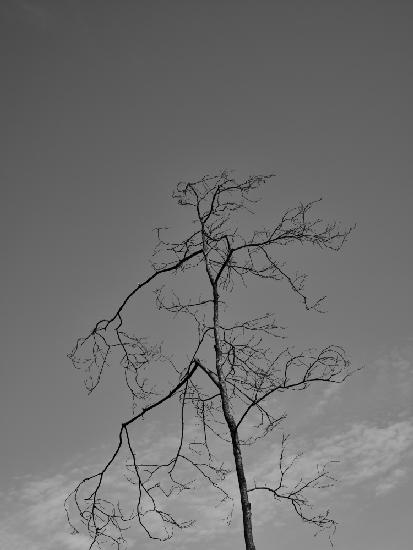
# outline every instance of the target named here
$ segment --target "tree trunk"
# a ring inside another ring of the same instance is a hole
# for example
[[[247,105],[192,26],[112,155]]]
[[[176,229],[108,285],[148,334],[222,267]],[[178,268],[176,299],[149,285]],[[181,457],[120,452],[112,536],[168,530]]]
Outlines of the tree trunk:
[[[242,454],[238,434],[238,429],[231,410],[227,391],[226,382],[223,376],[221,365],[222,352],[219,338],[218,329],[219,325],[218,320],[218,310],[219,304],[217,286],[213,283],[214,311],[214,334],[216,361],[216,370],[219,381],[222,407],[225,419],[231,435],[232,448],[235,463],[242,510],[244,538],[246,550],[255,550],[255,546],[253,538],[252,521],[251,505],[248,498],[247,485],[242,458]]]
[[[253,538],[251,504],[248,499],[247,484],[245,477],[241,451],[237,429],[233,430],[232,431],[230,426],[233,452],[236,468],[241,501],[243,521],[244,538],[245,542],[246,550],[255,550],[255,546]]]

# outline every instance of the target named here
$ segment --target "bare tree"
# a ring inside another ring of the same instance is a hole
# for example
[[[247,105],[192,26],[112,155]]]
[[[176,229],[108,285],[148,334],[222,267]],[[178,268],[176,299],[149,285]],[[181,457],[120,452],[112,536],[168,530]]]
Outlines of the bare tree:
[[[243,234],[239,225],[240,213],[253,211],[257,190],[273,175],[253,176],[238,182],[228,171],[190,183],[180,182],[172,195],[180,206],[192,212],[192,231],[177,241],[167,239],[163,228],[157,229],[157,241],[152,262],[152,273],[129,293],[112,316],[97,323],[86,337],[79,338],[69,356],[75,367],[84,371],[85,385],[90,393],[96,388],[113,357],[119,359],[134,405],[131,418],[121,423],[116,447],[101,470],[83,479],[68,497],[65,504],[69,522],[76,533],[83,523],[91,537],[90,549],[107,542],[119,548],[125,541],[123,534],[133,521],[138,522],[150,538],[165,539],[172,536],[174,529],[189,527],[193,521],[180,521],[163,504],[168,496],[175,495],[193,487],[194,480],[184,480],[181,475],[191,467],[197,476],[211,483],[226,501],[232,497],[221,484],[231,470],[215,453],[215,442],[226,443],[232,450],[239,491],[246,550],[255,550],[249,494],[255,491],[266,492],[278,501],[286,501],[304,521],[320,529],[334,530],[336,524],[327,511],[314,514],[307,490],[329,486],[334,481],[325,464],[310,477],[288,482],[287,478],[298,457],[288,455],[286,448],[287,436],[283,433],[279,465],[279,478],[272,482],[247,482],[244,463],[244,448],[271,433],[286,417],[285,413],[274,414],[270,399],[277,393],[307,389],[318,382],[340,384],[352,373],[343,348],[335,345],[298,352],[285,343],[284,331],[272,312],[237,322],[229,312],[229,295],[240,283],[246,287],[250,278],[285,282],[307,310],[320,311],[324,298],[311,301],[305,291],[306,274],[291,272],[278,256],[282,247],[307,244],[334,251],[340,250],[352,230],[311,216],[317,201],[301,204],[284,212],[275,224]],[[195,337],[184,364],[164,352],[163,347],[126,330],[125,310],[147,286],[153,289],[156,307],[175,316],[187,316],[193,321]],[[155,464],[141,463],[131,431],[132,425],[148,417],[152,410],[173,399],[179,404],[179,436],[175,451],[165,462]],[[111,502],[103,493],[103,483],[109,469],[122,453],[127,453],[128,480],[137,488],[136,505],[131,513],[126,513],[119,502]],[[169,282],[191,273],[197,282],[197,295],[187,298],[168,288]],[[163,392],[150,385],[151,374],[160,367],[174,373],[175,382]],[[187,433],[185,420],[191,407],[199,426],[199,438]],[[253,426],[244,438],[242,431],[245,425]],[[146,405],[137,413],[136,406],[144,401]],[[165,530],[160,535],[159,521]],[[154,529],[154,516],[159,520]],[[162,286],[152,287],[159,280]]]

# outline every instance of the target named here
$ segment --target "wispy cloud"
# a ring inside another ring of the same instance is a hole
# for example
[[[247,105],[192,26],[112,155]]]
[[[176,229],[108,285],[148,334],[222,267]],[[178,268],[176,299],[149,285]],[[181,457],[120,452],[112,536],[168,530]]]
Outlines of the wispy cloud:
[[[336,432],[332,433],[333,426],[329,426],[330,435],[311,439],[311,428],[306,438],[300,438],[304,454],[292,472],[291,483],[302,475],[311,478],[318,466],[330,460],[340,461],[334,468],[340,483],[336,490],[362,494],[367,491],[381,498],[412,477],[412,469],[409,463],[413,455],[413,416],[409,415],[406,403],[403,408],[404,414],[378,420],[367,415],[368,421],[354,421],[345,428],[336,425]],[[0,540],[8,550],[56,550],[83,550],[88,548],[88,538],[85,533],[73,536],[67,523],[63,505],[64,499],[83,476],[96,472],[102,460],[102,449],[96,449],[87,456],[79,456],[70,463],[59,467],[58,473],[37,478],[27,476],[17,480],[14,487],[1,495]],[[160,504],[184,520],[193,519],[198,520],[195,527],[180,534],[170,543],[171,548],[182,548],[207,540],[210,548],[216,538],[225,534],[225,540],[232,541],[232,533],[239,533],[241,528],[236,475],[232,471],[222,483],[223,487],[235,500],[220,503],[220,495],[203,480],[197,482],[195,492],[185,491],[182,497],[165,498]],[[404,396],[411,379],[412,365],[410,360],[400,353],[377,362],[373,387],[369,390],[376,398],[386,394]],[[137,440],[137,450],[140,461],[153,463],[173,454],[179,442],[178,437],[155,422],[145,424]],[[276,484],[279,478],[280,443],[264,443],[255,448],[246,448],[248,456],[246,463],[249,482],[266,482]],[[136,502],[136,492],[125,478],[124,455],[108,473],[104,488],[109,498],[119,499],[127,508]],[[269,522],[282,525],[285,519],[283,509],[264,493],[251,493],[256,527]],[[322,414],[333,400],[340,407],[344,399],[335,386],[328,386],[323,392],[312,416]],[[186,425],[191,439],[195,440],[196,425],[193,420]],[[134,532],[132,536],[144,547],[146,539],[145,533]],[[224,443],[218,451],[228,458],[228,448]],[[226,521],[233,507],[232,527],[228,528]],[[191,471],[193,479],[197,473]],[[328,493],[321,490],[320,495]]]
[[[381,487],[386,480],[393,479],[392,484],[386,483],[387,491],[396,486],[395,480],[400,476],[400,464],[408,458],[413,448],[413,418],[403,421],[397,422],[384,427],[380,427],[369,424],[361,423],[352,425],[349,429],[339,434],[317,440],[312,451],[303,457],[302,467],[307,473],[317,465],[324,463],[329,460],[339,460],[338,470],[340,479],[343,484],[350,486],[373,480]]]
[[[381,397],[392,388],[398,393],[399,400],[404,405],[408,405],[412,408],[411,396],[413,392],[413,346],[411,341],[406,344],[398,348],[394,348],[391,352],[377,360],[374,365],[377,372],[377,386],[376,391],[379,398]]]
[[[314,406],[310,412],[311,415],[316,416],[321,414],[325,409],[327,405],[333,401],[337,403],[340,398],[339,396],[342,386],[338,384],[331,384],[326,386],[323,390],[320,398]]]
[[[401,483],[407,474],[406,470],[401,468],[397,468],[387,476],[381,481],[379,483],[376,488],[376,495],[382,495],[387,493],[392,490]]]
[[[0,520],[0,538],[9,550],[24,550],[28,548],[32,550],[53,550],[58,547],[70,550],[85,549],[86,537],[81,537],[76,540],[70,533],[63,507],[63,502],[71,488],[71,479],[73,472],[64,473],[41,479],[29,480],[24,479],[5,496],[7,502],[4,502],[6,511],[4,519]]]
[[[356,424],[336,435],[315,440],[312,449],[302,457],[297,466],[297,474],[312,476],[317,466],[331,459],[340,459],[338,475],[344,487],[356,487],[359,492],[365,487],[374,487],[376,496],[381,496],[396,488],[400,482],[408,479],[409,473],[407,461],[413,450],[413,418],[381,427],[363,423]],[[8,550],[53,550],[60,548],[67,550],[83,550],[88,547],[88,537],[84,534],[73,536],[67,524],[63,506],[64,499],[84,472],[94,472],[93,461],[88,457],[88,467],[84,457],[78,457],[78,463],[73,463],[57,474],[36,479],[24,478],[18,481],[12,490],[3,494],[4,519],[0,520],[0,539]],[[162,504],[171,507],[186,519],[197,519],[196,527],[177,536],[171,547],[183,548],[205,540],[211,541],[223,534],[229,542],[232,534],[239,533],[241,526],[235,473],[231,473],[223,483],[224,490],[235,497],[233,502],[219,503],[219,494],[204,482],[198,483],[196,492],[185,492],[183,500],[176,498]],[[276,482],[278,474],[279,444],[267,445],[267,451],[255,454],[254,466],[249,472],[251,480],[255,478]],[[252,494],[255,525],[259,526],[269,522],[283,525],[284,515],[271,499],[263,494]],[[120,464],[110,471],[106,486],[107,493],[121,499],[126,505],[133,504],[136,494],[122,476],[122,468]],[[145,457],[159,456],[173,447],[176,442],[173,438],[165,438],[164,443],[156,442],[151,456],[151,446],[145,447]],[[226,520],[234,504],[232,528],[228,528]],[[145,544],[145,534],[136,533],[138,544]]]

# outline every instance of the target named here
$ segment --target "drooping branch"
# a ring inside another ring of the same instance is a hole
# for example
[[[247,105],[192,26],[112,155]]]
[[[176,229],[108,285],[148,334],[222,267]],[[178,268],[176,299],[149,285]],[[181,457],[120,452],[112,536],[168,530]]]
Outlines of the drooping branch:
[[[202,253],[202,250],[196,250],[190,253],[185,252],[178,261],[158,269],[141,283],[136,286],[124,299],[111,318],[99,320],[87,336],[78,338],[73,349],[68,355],[74,367],[85,372],[85,385],[90,394],[100,382],[103,370],[108,363],[108,359],[113,348],[121,347],[124,353],[122,362],[126,365],[125,376],[128,387],[133,391],[128,381],[127,373],[128,367],[132,364],[137,364],[137,354],[133,353],[134,361],[129,361],[130,357],[126,349],[125,339],[131,339],[121,328],[123,324],[122,312],[131,299],[143,288],[148,285],[158,276],[181,269],[183,265]],[[140,364],[148,364],[150,360],[147,346],[143,344],[143,339],[133,338],[135,348],[138,347],[140,352]],[[116,338],[112,344],[109,340],[108,329],[117,320],[117,324],[114,328]],[[141,386],[140,398],[147,394]],[[149,355],[154,355],[154,348]],[[93,375],[95,370],[97,374]]]
[[[272,485],[268,483],[259,484],[255,480],[253,486],[248,489],[248,492],[261,491],[269,493],[275,500],[289,502],[293,509],[303,522],[312,525],[316,528],[316,533],[327,530],[330,532],[329,537],[332,545],[332,536],[335,532],[338,523],[331,517],[328,509],[317,513],[313,513],[314,505],[311,503],[307,494],[310,490],[319,489],[327,489],[334,486],[336,480],[328,469],[329,465],[337,461],[330,461],[322,466],[318,465],[314,474],[305,478],[294,479],[293,470],[302,454],[301,452],[291,457],[286,458],[287,442],[290,436],[283,434],[278,464],[279,474],[278,483]],[[289,475],[293,478],[290,482]]]
[[[183,415],[181,419],[181,436],[176,455],[165,465],[155,465],[151,470],[151,465],[140,465],[130,439],[129,426],[142,418],[148,413],[173,397],[184,386],[184,398],[190,380],[201,365],[199,360],[195,357],[188,367],[184,376],[168,393],[153,403],[145,407],[141,411],[122,423],[118,436],[118,443],[111,457],[98,473],[85,477],[68,496],[65,502],[65,507],[69,523],[75,532],[79,532],[71,520],[70,504],[74,504],[81,520],[92,537],[90,549],[103,540],[109,540],[119,546],[123,539],[122,533],[135,518],[151,538],[162,540],[166,537],[155,536],[144,519],[149,510],[155,514],[165,523],[178,528],[185,528],[193,522],[179,522],[170,514],[159,508],[153,495],[154,491],[158,489],[165,493],[159,483],[151,486],[147,483],[152,480],[155,473],[162,467],[169,467],[168,474],[174,485],[168,494],[171,494],[174,489],[180,491],[188,487],[173,478],[173,472],[179,458],[190,464],[228,498],[230,497],[218,486],[207,472],[208,468],[221,478],[227,473],[224,469],[206,464],[199,463],[181,454],[184,428]],[[121,509],[100,496],[104,477],[119,455],[125,443],[132,461],[130,468],[135,475],[138,492],[138,500],[135,513],[128,516],[122,513]],[[148,511],[143,509],[143,499],[145,495],[149,499],[151,506]],[[93,483],[95,488],[86,496],[82,495]],[[141,476],[141,466],[145,466],[146,480]],[[186,400],[182,399],[182,412]],[[167,532],[167,539],[172,535]]]

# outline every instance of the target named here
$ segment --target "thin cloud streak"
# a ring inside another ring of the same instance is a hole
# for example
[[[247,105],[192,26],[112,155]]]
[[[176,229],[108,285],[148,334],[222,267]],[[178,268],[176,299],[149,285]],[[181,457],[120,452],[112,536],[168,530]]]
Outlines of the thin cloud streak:
[[[340,480],[343,485],[351,486],[358,485],[373,480],[380,485],[388,474],[396,471],[413,450],[413,417],[407,420],[390,424],[386,428],[364,423],[355,423],[346,431],[331,437],[321,438],[316,441],[314,449],[303,457],[301,467],[304,471],[309,472],[318,464],[322,464],[329,460],[337,460],[338,464],[336,469]],[[392,484],[388,489],[392,488],[397,484]]]

